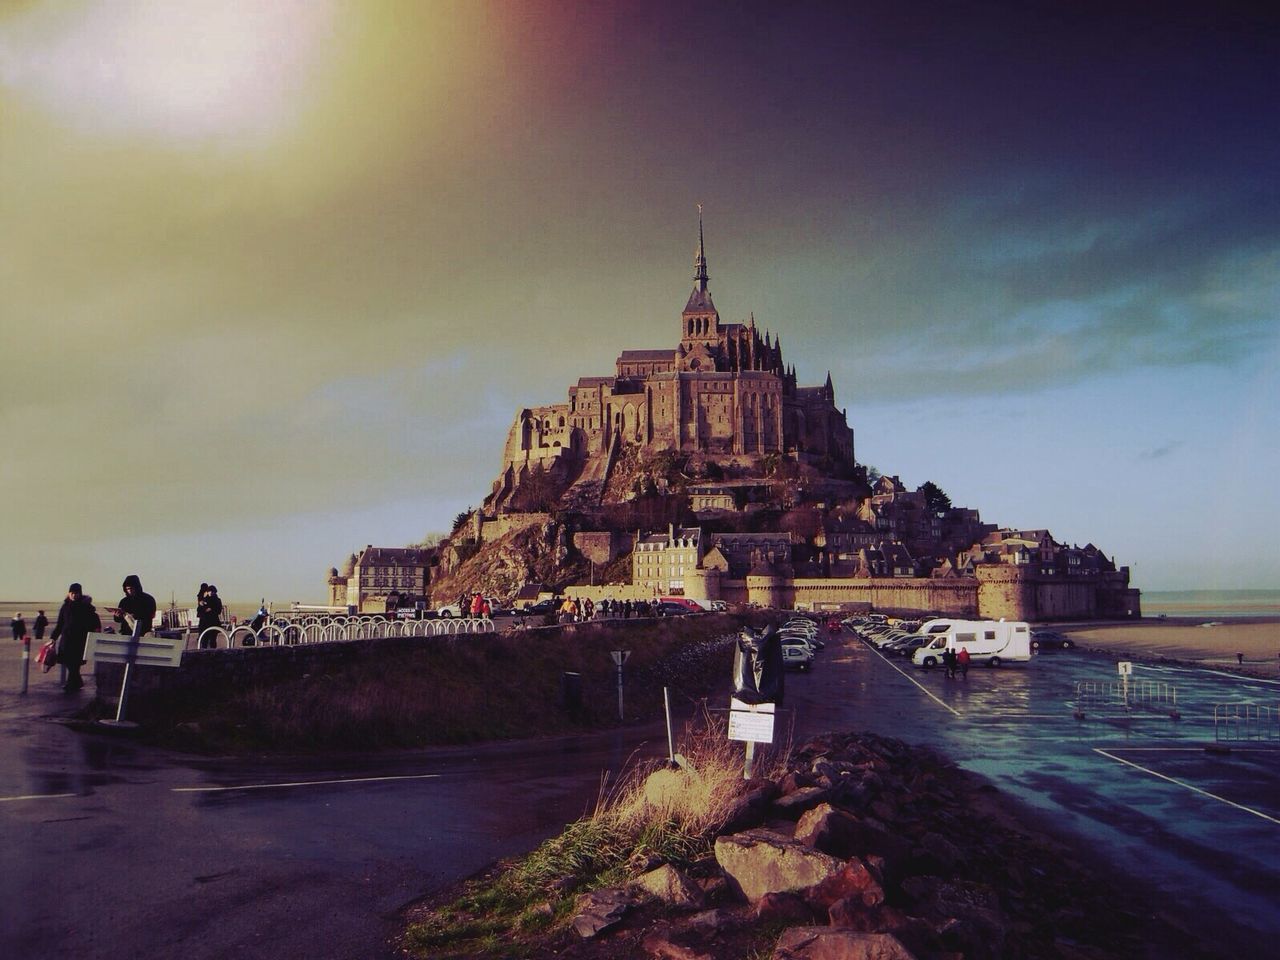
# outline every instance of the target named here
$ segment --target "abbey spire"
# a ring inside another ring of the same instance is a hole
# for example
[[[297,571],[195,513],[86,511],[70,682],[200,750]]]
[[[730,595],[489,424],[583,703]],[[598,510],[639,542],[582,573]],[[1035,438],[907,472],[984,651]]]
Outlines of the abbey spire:
[[[694,262],[694,286],[682,314],[682,343],[691,340],[716,340],[719,335],[719,316],[708,289],[708,276],[703,233],[702,208],[699,203],[699,236]]]

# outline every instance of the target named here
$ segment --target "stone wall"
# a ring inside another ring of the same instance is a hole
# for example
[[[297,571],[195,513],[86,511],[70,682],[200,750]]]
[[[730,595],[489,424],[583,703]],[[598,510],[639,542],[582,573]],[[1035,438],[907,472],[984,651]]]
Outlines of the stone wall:
[[[630,547],[633,538],[629,535],[604,531],[578,532],[573,535],[573,545],[585,558],[601,566],[611,563]]]
[[[479,538],[480,542],[492,542],[514,531],[522,530],[532,526],[545,524],[550,521],[550,513],[513,513],[511,514],[499,514],[493,517],[485,517],[480,524]]]

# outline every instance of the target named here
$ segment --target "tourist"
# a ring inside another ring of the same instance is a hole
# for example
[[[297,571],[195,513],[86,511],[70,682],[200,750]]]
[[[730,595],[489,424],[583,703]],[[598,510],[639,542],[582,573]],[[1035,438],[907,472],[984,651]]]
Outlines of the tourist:
[[[58,644],[57,662],[65,668],[67,676],[62,690],[72,694],[84,686],[80,672],[88,634],[101,629],[101,622],[91,602],[91,598],[84,596],[81,583],[72,583],[69,587],[51,636]]]
[[[961,646],[959,650],[955,655],[956,659],[956,663],[959,667],[962,678],[967,679],[967,673],[970,661],[970,655],[966,647]]]
[[[946,648],[942,654],[945,676],[948,678],[954,678],[956,669],[956,654],[953,648]]]
[[[152,596],[144,592],[138,574],[129,574],[122,583],[124,595],[117,606],[107,608],[114,616],[115,621],[120,625],[122,634],[127,633],[136,640],[151,631],[156,613],[156,602]],[[216,599],[216,587],[210,585],[209,594]],[[221,601],[219,600],[218,609],[221,613]]]
[[[27,626],[21,612],[19,612],[11,622],[11,627],[14,641],[21,641],[26,637],[27,631]]]
[[[44,610],[40,610],[34,622],[34,637],[37,642],[43,640],[45,632],[49,622]]]
[[[483,596],[479,591],[476,591],[471,599],[469,607],[470,616],[477,619],[482,617],[485,603]],[[466,615],[467,611],[465,608],[462,613]]]
[[[223,610],[223,604],[218,594],[216,586],[209,584],[203,584],[202,598],[198,604],[197,611],[197,623],[198,643],[200,648],[216,648],[216,635],[211,633],[206,638],[205,631],[220,627]]]

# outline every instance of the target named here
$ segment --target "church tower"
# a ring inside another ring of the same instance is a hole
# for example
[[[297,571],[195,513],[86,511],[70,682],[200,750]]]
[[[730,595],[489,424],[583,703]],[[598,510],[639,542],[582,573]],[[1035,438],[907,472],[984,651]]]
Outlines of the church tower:
[[[694,264],[694,287],[682,314],[681,351],[687,354],[694,346],[713,347],[720,342],[720,318],[708,289],[708,277],[703,235],[702,209],[699,203],[699,239]]]

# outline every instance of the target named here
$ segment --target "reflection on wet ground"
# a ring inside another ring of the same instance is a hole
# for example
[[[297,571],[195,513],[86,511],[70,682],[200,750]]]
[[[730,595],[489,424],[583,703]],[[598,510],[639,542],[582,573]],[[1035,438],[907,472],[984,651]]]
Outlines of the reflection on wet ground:
[[[1110,855],[1127,872],[1139,875],[1182,903],[1204,903],[1267,937],[1280,934],[1280,741],[1215,743],[1213,704],[1235,702],[1277,703],[1280,685],[1209,670],[1134,664],[1134,680],[1158,681],[1175,687],[1180,720],[1156,709],[1127,712],[1120,705],[1094,704],[1081,720],[1074,717],[1077,683],[1109,684],[1118,678],[1113,659],[1076,650],[1041,654],[1025,665],[970,669],[967,679],[946,679],[941,670],[925,671],[852,640],[844,650],[821,665],[834,676],[813,683],[812,697],[805,695],[803,678],[787,688],[807,734],[829,729],[867,729],[933,748],[998,785]]]

